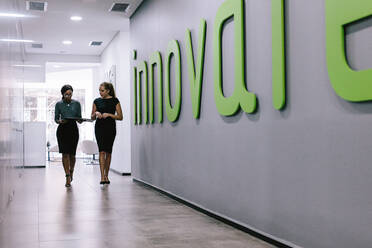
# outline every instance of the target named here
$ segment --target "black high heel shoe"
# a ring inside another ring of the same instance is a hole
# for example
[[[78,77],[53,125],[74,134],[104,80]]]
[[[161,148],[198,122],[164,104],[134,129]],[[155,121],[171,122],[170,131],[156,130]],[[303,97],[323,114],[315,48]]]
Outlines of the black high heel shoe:
[[[68,183],[66,181],[65,187],[71,187],[71,183]],[[68,175],[67,173],[65,177],[67,178],[70,177],[69,173]],[[70,181],[71,182],[71,178]]]

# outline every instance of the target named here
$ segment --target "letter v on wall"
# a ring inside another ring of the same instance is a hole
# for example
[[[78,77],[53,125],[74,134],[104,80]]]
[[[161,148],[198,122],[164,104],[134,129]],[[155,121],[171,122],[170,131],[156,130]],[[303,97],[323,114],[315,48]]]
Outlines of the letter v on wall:
[[[197,60],[196,69],[195,66],[192,42],[190,29],[186,29],[185,41],[186,39],[186,51],[187,57],[190,87],[191,98],[192,102],[193,116],[197,120],[200,116],[200,112],[201,96],[203,80],[204,61],[205,55],[206,28],[206,20],[202,19],[200,22],[198,47]]]

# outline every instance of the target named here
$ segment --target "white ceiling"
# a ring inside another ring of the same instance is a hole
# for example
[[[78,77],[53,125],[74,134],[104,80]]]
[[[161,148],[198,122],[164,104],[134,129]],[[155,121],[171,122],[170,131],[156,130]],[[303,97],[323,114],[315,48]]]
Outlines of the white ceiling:
[[[43,48],[32,48],[30,43],[26,43],[26,53],[51,54],[95,55],[100,55],[108,44],[119,31],[129,31],[129,18],[140,4],[143,0],[47,0],[47,12],[35,11],[26,11],[26,0],[20,0],[19,3],[20,12],[30,16],[21,19],[24,39],[29,39],[43,44]],[[108,11],[114,2],[126,3],[130,4],[127,13],[111,12]],[[84,19],[78,23],[70,20],[71,15],[78,15]],[[100,47],[92,47],[88,44],[92,41],[104,41]],[[66,45],[62,44],[63,39],[72,41],[72,45]]]

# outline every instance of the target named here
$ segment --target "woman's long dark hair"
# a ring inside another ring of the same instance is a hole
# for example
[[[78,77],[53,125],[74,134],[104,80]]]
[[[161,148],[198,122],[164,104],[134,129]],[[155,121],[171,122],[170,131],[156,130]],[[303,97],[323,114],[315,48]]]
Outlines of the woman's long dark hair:
[[[109,95],[115,98],[116,98],[116,96],[114,88],[112,83],[106,82],[104,82],[99,85],[102,86],[107,90],[109,90]]]
[[[73,89],[71,85],[67,84],[63,86],[62,85],[61,92],[62,96],[62,100],[64,100],[64,95],[66,91],[71,90],[73,93]]]

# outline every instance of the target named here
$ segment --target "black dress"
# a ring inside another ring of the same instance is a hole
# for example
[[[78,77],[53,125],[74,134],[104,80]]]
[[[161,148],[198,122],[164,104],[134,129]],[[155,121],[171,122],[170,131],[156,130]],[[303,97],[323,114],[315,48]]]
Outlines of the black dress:
[[[68,154],[75,155],[76,153],[79,137],[79,133],[76,121],[72,120],[68,120],[65,124],[59,124],[56,135],[57,135],[57,140],[60,153],[64,154]],[[58,124],[59,119],[72,118],[81,118],[81,107],[79,102],[74,100],[69,103],[62,101],[57,102],[55,109],[55,120]]]
[[[97,119],[95,125],[95,134],[98,146],[100,152],[105,152],[112,153],[112,149],[116,134],[116,124],[115,119],[111,118],[110,116],[105,119]],[[113,97],[108,99],[98,98],[93,101],[96,107],[96,111],[100,112],[102,114],[106,113],[115,114],[116,110],[116,106],[119,102],[119,100]]]

